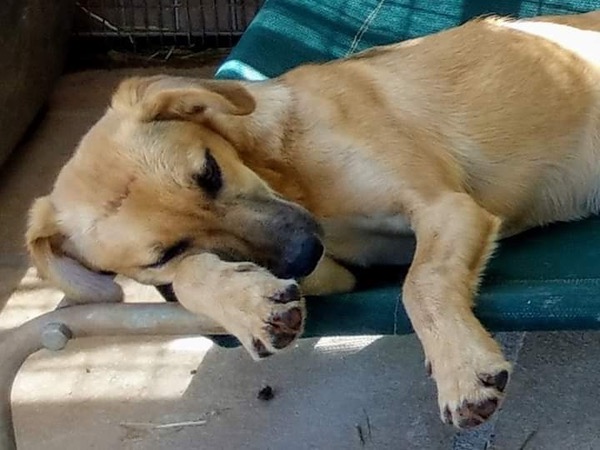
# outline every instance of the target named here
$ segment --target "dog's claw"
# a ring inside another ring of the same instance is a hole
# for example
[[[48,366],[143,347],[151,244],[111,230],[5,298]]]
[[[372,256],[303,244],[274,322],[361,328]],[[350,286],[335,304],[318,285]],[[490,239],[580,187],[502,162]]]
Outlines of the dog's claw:
[[[499,402],[498,398],[490,398],[478,403],[464,402],[456,412],[458,419],[456,424],[458,428],[470,428],[478,426],[488,420],[497,409]]]
[[[265,358],[271,356],[273,353],[267,350],[265,346],[261,341],[257,339],[253,339],[252,344],[259,358]]]
[[[450,410],[448,406],[446,406],[443,412],[443,421],[444,423],[449,425],[453,425],[452,415]]]

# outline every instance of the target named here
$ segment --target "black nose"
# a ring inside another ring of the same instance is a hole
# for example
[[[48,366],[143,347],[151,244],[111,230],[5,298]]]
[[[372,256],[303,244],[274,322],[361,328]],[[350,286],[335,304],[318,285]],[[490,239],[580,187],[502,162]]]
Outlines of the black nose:
[[[287,247],[278,268],[274,271],[276,276],[283,278],[301,278],[307,276],[314,270],[321,258],[324,248],[320,240],[314,236],[301,239],[296,239],[291,243]]]

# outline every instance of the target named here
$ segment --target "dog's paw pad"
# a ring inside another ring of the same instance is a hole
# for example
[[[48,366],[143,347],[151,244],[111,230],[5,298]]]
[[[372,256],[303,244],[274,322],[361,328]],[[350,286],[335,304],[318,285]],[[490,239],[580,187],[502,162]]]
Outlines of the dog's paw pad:
[[[455,413],[456,420],[454,424],[459,428],[463,429],[475,427],[487,421],[497,409],[499,402],[498,398],[489,398],[477,403],[465,402],[459,407]]]
[[[289,285],[284,289],[269,297],[273,302],[278,303],[284,304],[292,302],[301,300],[302,296],[298,285],[294,283]]]
[[[283,312],[276,313],[271,316],[269,320],[269,324],[277,330],[288,332],[297,332],[301,330],[304,320],[304,315],[301,308],[295,307],[290,309]]]
[[[469,402],[465,401],[460,407],[453,411],[447,406],[444,409],[442,415],[442,421],[447,424],[456,426],[457,428],[464,429],[476,427],[487,421],[494,413],[497,409],[499,404],[499,399],[494,397],[486,399],[480,402]]]
[[[273,347],[277,349],[281,349],[290,345],[299,335],[303,328],[304,320],[304,315],[302,309],[298,307],[295,307],[288,310],[274,314],[270,318],[267,326],[267,330],[270,336]]]
[[[287,333],[278,333],[272,334],[271,343],[273,347],[279,350],[284,348],[290,345],[297,337],[297,333]]]
[[[480,374],[478,377],[484,386],[494,388],[502,393],[505,389],[509,378],[509,374],[507,370],[503,370],[495,374]]]

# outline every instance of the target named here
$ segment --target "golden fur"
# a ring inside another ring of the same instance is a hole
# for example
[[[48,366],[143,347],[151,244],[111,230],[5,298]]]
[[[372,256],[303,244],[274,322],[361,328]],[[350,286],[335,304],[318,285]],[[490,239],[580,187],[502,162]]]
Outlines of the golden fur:
[[[406,256],[406,238],[413,232],[418,245],[403,290],[404,302],[437,384],[441,419],[460,427],[474,426],[491,416],[502,397],[510,367],[498,346],[470,311],[480,276],[497,239],[545,223],[586,217],[600,208],[600,11],[588,14],[515,21],[487,17],[428,37],[379,48],[326,64],[301,66],[278,78],[260,83],[197,80],[169,77],[133,78],[122,83],[104,117],[84,136],[74,157],[63,169],[50,196],[38,199],[32,208],[27,240],[35,265],[74,301],[120,300],[120,289],[104,271],[116,272],[149,284],[172,283],[181,303],[191,311],[208,316],[236,335],[254,357],[263,357],[291,344],[302,331],[304,308],[294,281],[285,278],[302,278],[302,292],[323,293],[352,290],[355,281],[343,264],[400,263]],[[221,185],[207,179],[211,159],[217,161]],[[156,265],[166,248],[176,243],[170,261]],[[320,239],[326,253],[309,277],[320,255]]]

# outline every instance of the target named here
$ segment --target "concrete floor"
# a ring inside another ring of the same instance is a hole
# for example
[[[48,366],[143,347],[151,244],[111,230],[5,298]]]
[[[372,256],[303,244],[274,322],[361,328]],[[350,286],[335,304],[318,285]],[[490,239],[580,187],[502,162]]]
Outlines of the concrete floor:
[[[439,423],[433,383],[425,377],[420,347],[414,336],[303,339],[294,350],[256,364],[240,349],[221,349],[203,337],[159,338],[91,338],[76,340],[60,353],[42,351],[29,359],[19,374],[12,394],[19,450],[129,449],[133,450],[178,449],[443,449],[600,449],[600,391],[597,387],[597,375],[600,364],[600,333],[505,333],[497,336],[516,365],[505,406],[492,422],[470,433],[457,433]],[[26,212],[33,198],[48,191],[57,173],[89,126],[101,115],[118,80],[134,71],[86,71],[63,77],[50,100],[48,113],[30,138],[0,172],[0,190],[0,333],[55,307],[62,295],[39,280],[30,268],[22,243]],[[126,282],[128,299],[160,301],[153,289]],[[275,398],[267,403],[257,399],[257,392],[265,383],[275,388]],[[211,76],[212,68],[181,72],[198,76]],[[178,427],[169,424],[189,422]]]

